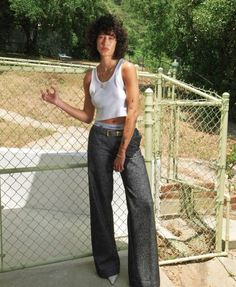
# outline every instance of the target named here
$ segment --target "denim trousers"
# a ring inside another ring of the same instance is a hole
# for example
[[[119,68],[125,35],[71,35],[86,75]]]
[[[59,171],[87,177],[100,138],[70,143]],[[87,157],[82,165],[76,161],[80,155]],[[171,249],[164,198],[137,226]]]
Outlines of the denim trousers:
[[[130,287],[160,287],[156,232],[152,199],[149,182],[143,157],[140,150],[141,135],[136,128],[127,149],[124,169],[121,174],[126,196],[128,215],[127,223],[128,225],[128,270]],[[114,228],[112,204],[113,194],[113,164],[119,148],[122,136],[107,136],[102,127],[93,126],[90,131],[88,146],[88,166],[91,225],[91,232],[93,256],[97,273],[101,277],[106,278],[120,272],[120,262],[115,240],[114,235]]]

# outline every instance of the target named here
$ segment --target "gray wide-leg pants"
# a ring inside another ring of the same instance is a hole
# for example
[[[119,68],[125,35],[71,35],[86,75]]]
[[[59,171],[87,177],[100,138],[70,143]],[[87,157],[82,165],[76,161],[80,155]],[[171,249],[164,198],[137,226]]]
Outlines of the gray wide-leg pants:
[[[124,170],[121,174],[125,190],[128,210],[128,236],[129,240],[128,249],[128,268],[130,284],[133,287],[160,287],[156,233],[152,200],[149,182],[143,157],[139,148],[141,136],[136,128],[127,150]],[[93,126],[90,131],[88,147],[88,164],[89,184],[90,202],[92,247],[95,264],[98,275],[104,278],[120,273],[120,264],[114,236],[114,227],[112,206],[113,190],[113,165],[121,140],[121,136],[106,136],[106,130],[101,127]]]

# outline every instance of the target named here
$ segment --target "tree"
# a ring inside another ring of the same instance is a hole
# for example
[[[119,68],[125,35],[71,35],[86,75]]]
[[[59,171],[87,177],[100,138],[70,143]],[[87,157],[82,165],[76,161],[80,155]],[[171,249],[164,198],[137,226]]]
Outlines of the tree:
[[[235,118],[235,107],[236,98],[235,94],[236,90],[236,85],[234,80],[236,76],[236,36],[235,32],[236,22],[236,2],[233,0],[217,0],[193,1],[188,5],[189,1],[185,0],[176,0],[175,11],[175,34],[178,35],[175,52],[182,60],[184,69],[184,78],[196,84],[204,87],[213,89],[220,93],[227,91],[231,92],[230,105],[230,118]],[[189,15],[186,17],[185,13]]]
[[[146,25],[147,32],[144,35],[142,48],[149,54],[153,56],[152,61],[157,61],[165,55],[170,59],[177,58],[181,64],[181,76],[187,81],[207,89],[213,89],[220,93],[227,91],[231,92],[230,105],[230,118],[236,118],[235,106],[236,98],[236,27],[236,0],[230,0],[158,0],[144,1],[138,0],[136,1],[126,0],[129,4],[130,10],[135,12],[143,21],[143,25]]]
[[[143,56],[145,64],[152,68],[156,70],[161,61],[163,60],[168,52],[173,50],[170,43],[169,39],[174,36],[172,32],[172,21],[171,21],[173,12],[172,5],[173,1],[167,0],[153,0],[149,1],[145,0],[138,0],[134,1],[130,0],[123,0],[123,8],[129,15],[128,19],[132,20],[133,24],[128,22],[128,26],[131,27],[131,31],[130,35],[134,35],[133,40],[135,49],[135,54],[139,53]]]
[[[73,51],[79,41],[78,36],[84,35],[85,26],[94,16],[107,9],[102,0],[87,1],[83,0],[37,0],[39,1],[31,0],[9,0],[10,4],[10,8],[14,13],[15,20],[16,24],[20,26],[26,35],[26,54],[36,54],[39,52],[51,56],[55,56],[62,50]]]
[[[0,49],[4,49],[9,35],[14,26],[13,24],[14,20],[14,17],[12,12],[10,9],[10,5],[8,0],[2,0],[0,14],[0,42],[1,44]]]
[[[26,37],[26,53],[31,54],[37,53],[36,52],[37,43],[38,27],[43,17],[44,16],[42,7],[38,6],[39,2],[38,1],[30,0],[9,0],[10,4],[10,9],[13,11],[16,25],[20,26],[24,32]]]

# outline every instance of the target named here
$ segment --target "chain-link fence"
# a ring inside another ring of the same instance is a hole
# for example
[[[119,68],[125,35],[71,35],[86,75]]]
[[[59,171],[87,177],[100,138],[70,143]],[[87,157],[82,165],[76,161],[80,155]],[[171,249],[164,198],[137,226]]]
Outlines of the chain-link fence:
[[[222,239],[225,239],[226,229],[223,225],[223,221],[229,218],[223,219],[225,187],[225,161],[227,134],[228,102],[228,95],[226,94],[221,97],[212,92],[205,92],[163,74],[160,68],[158,79],[157,93],[154,104],[155,131],[153,152],[155,168],[154,184],[156,192],[155,198],[158,226],[158,243],[160,247],[160,259],[169,262],[185,261],[191,258],[197,258],[206,257],[224,250]]]
[[[40,90],[53,86],[57,88],[64,100],[78,107],[83,108],[83,79],[85,71],[91,67],[68,64],[6,59],[0,58],[0,199],[1,203],[0,218],[0,270],[5,271],[69,259],[83,257],[91,254],[88,193],[87,172],[87,141],[89,126],[70,117],[55,107],[41,101]],[[224,175],[224,169],[219,158],[224,150],[220,146],[225,139],[220,137],[225,122],[222,116],[223,102],[220,98],[211,96],[211,100],[196,98],[196,94],[174,83],[171,78],[143,73],[139,77],[142,100],[146,87],[152,87],[154,91],[154,113],[142,102],[142,111],[138,125],[145,139],[145,154],[147,166],[151,163],[152,185],[157,217],[157,238],[162,263],[173,259],[214,252],[221,252],[222,246],[217,241],[221,243],[222,219],[222,179]],[[123,187],[119,174],[115,173],[113,205],[116,241],[119,249],[127,248],[127,229],[126,222],[127,212]],[[147,146],[152,146],[147,130],[153,126],[146,115],[154,115],[154,143],[149,159]],[[218,237],[214,236],[217,224]]]

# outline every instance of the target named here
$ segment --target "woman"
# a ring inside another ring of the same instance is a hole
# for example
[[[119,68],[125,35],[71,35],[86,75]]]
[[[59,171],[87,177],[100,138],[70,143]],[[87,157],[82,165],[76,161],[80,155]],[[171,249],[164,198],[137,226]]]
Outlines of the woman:
[[[85,97],[83,110],[73,107],[61,100],[55,89],[42,91],[42,98],[46,101],[55,105],[77,119],[86,123],[92,123],[96,109],[95,122],[90,131],[88,145],[88,167],[92,246],[94,259],[97,272],[100,277],[108,279],[113,286],[120,271],[120,263],[115,241],[112,210],[113,184],[113,170],[121,173],[126,195],[128,211],[128,235],[129,239],[128,254],[129,278],[130,286],[137,287],[156,287],[160,285],[153,206],[149,183],[144,161],[140,149],[141,135],[135,127],[139,109],[139,93],[137,76],[135,66],[129,62],[123,59],[127,46],[127,36],[122,24],[115,16],[108,14],[99,18],[93,23],[88,31],[88,45],[92,56],[100,60],[99,65],[91,71],[87,72],[84,78],[84,87]]]

